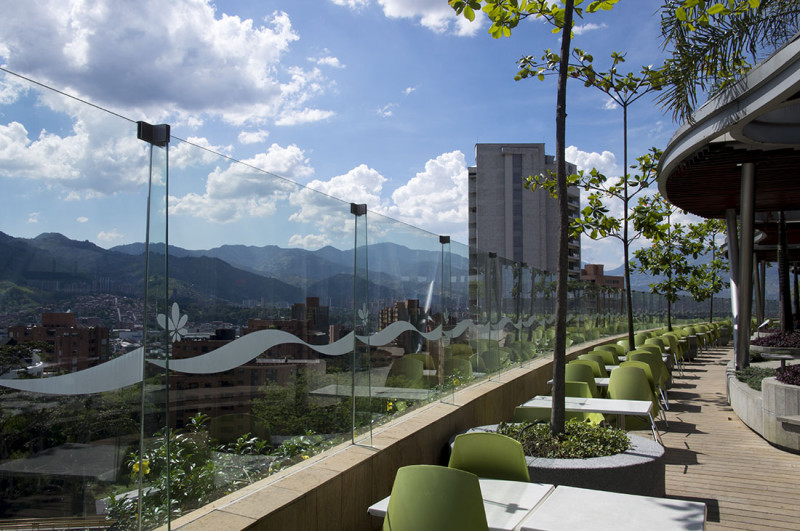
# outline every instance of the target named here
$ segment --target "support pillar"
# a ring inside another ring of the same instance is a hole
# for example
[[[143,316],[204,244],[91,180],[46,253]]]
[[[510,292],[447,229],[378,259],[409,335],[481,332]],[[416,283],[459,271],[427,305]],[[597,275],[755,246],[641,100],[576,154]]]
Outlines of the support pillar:
[[[759,263],[756,255],[754,253],[753,258],[754,267],[753,270],[755,298],[755,306],[756,320],[759,324],[763,322],[765,317],[764,302],[761,296],[764,279],[759,273]]]
[[[735,209],[726,209],[727,238],[729,262],[730,288],[731,312],[733,320],[733,329],[734,361],[736,358],[735,354],[738,350],[737,336],[738,338],[738,318],[739,314],[738,297],[739,271],[739,244],[738,239],[737,216]]]
[[[755,188],[755,163],[743,163],[741,173],[741,185],[740,214],[741,228],[739,251],[740,260],[739,266],[740,290],[738,294],[739,302],[739,320],[736,356],[736,368],[741,369],[749,366],[749,351],[751,330],[750,321],[752,312],[753,290],[753,262],[754,240]]]

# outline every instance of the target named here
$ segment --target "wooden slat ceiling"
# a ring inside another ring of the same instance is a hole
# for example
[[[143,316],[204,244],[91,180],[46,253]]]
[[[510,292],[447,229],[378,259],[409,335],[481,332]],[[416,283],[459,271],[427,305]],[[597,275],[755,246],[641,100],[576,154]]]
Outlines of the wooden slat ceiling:
[[[724,218],[726,209],[734,207],[739,212],[740,202],[741,164],[747,162],[756,163],[755,210],[760,211],[800,210],[800,151],[792,149],[763,150],[734,147],[729,144],[711,144],[695,155],[682,163],[670,176],[665,189],[671,203],[687,211],[705,218]]]

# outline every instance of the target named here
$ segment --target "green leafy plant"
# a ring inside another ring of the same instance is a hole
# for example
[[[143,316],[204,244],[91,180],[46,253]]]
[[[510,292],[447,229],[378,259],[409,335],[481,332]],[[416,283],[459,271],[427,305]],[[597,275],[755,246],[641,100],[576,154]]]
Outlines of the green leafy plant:
[[[800,386],[800,365],[790,365],[792,366],[787,366],[782,370],[777,372],[776,378],[779,382],[790,385]]]
[[[506,435],[517,440],[522,444],[525,455],[536,457],[553,458],[585,458],[609,456],[624,452],[630,448],[630,441],[625,431],[620,429],[610,427],[594,425],[573,419],[565,423],[565,431],[560,434],[553,434],[546,423],[527,424],[523,423],[501,423],[497,432]]]
[[[754,390],[761,391],[762,381],[765,378],[776,376],[777,370],[771,368],[751,366],[747,367],[736,371],[736,376],[738,380],[746,384]]]

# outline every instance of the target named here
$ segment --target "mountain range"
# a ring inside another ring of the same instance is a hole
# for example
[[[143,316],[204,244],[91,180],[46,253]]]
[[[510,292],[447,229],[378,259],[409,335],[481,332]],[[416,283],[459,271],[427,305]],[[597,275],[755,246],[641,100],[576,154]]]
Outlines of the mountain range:
[[[315,296],[334,306],[350,305],[353,297],[353,251],[327,247],[314,251],[266,246],[226,245],[209,250],[189,250],[169,245],[170,288],[177,298],[188,297],[194,300],[219,300],[234,304],[245,304],[285,306],[304,301],[306,296]],[[104,249],[90,242],[72,240],[58,233],[44,233],[32,239],[16,238],[0,232],[0,282],[16,287],[23,286],[50,291],[106,291],[125,294],[141,294],[145,268],[144,243],[137,243]],[[371,299],[387,299],[424,298],[431,280],[440,280],[440,252],[417,250],[391,243],[380,243],[369,246],[369,291]],[[163,265],[164,244],[151,245],[150,279],[156,278]],[[467,279],[468,258],[453,255],[451,259],[452,275]]]

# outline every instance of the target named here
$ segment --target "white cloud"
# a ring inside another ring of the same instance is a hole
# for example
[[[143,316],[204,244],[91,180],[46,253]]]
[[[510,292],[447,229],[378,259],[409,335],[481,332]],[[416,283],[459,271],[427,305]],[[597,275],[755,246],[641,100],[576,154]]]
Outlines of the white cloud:
[[[409,95],[417,90],[417,88],[415,87],[408,87],[402,92],[406,95]]]
[[[291,44],[299,38],[285,12],[276,11],[260,22],[220,13],[209,0],[176,0],[166,3],[155,0],[134,2],[66,0],[42,0],[34,2],[15,2],[4,6],[0,24],[0,48],[9,69],[23,73],[104,106],[122,109],[128,114],[162,120],[169,116],[197,124],[202,122],[202,116],[220,118],[232,124],[262,124],[306,103],[309,98],[324,93],[326,81],[315,69],[307,73],[298,67],[284,67],[282,61]]]
[[[76,219],[77,222],[82,224],[88,222],[89,220],[90,219],[84,216],[81,216]]]
[[[605,110],[615,110],[619,108],[618,104],[611,98],[608,98],[605,102],[603,106],[604,111]]]
[[[651,136],[658,136],[664,133],[664,124],[662,120],[658,120],[653,123],[653,126],[649,129],[648,134]]]
[[[259,130],[257,131],[243,131],[239,133],[238,137],[238,141],[243,144],[252,144],[264,142],[269,136],[269,132],[265,130]]]
[[[446,1],[436,2],[429,0],[376,0],[377,4],[382,8],[385,16],[389,18],[403,18],[416,19],[424,27],[436,33],[452,33],[462,36],[473,36],[481,29],[484,18],[482,12],[476,12],[475,22],[471,22],[462,16],[457,15],[453,9],[448,5]],[[371,4],[370,0],[330,0],[335,4],[348,7],[355,10],[360,10]]]
[[[573,33],[576,35],[581,35],[587,32],[591,31],[600,30],[604,30],[609,27],[604,23],[600,24],[588,23],[586,24],[573,26]]]
[[[324,56],[317,58],[309,58],[309,60],[320,66],[327,66],[335,68],[345,68],[345,65],[341,63],[337,57],[331,56]]]
[[[225,223],[234,222],[247,217],[262,218],[275,214],[279,202],[287,200],[290,192],[297,189],[297,185],[287,179],[297,180],[311,176],[313,172],[303,151],[294,144],[284,148],[274,143],[266,153],[257,154],[254,158],[231,164],[226,168],[218,167],[208,175],[204,194],[190,193],[183,196],[172,196],[169,201],[171,214],[201,218],[217,223]]]
[[[312,225],[314,235],[318,240],[305,236],[295,235],[292,240],[309,248],[321,242],[327,243],[338,240],[352,230],[353,218],[350,213],[348,203],[364,203],[371,212],[398,220],[434,233],[451,235],[456,241],[467,241],[467,167],[463,152],[455,151],[443,154],[426,162],[424,171],[418,173],[406,183],[395,189],[388,200],[383,197],[386,180],[378,171],[363,164],[344,174],[325,181],[315,180],[308,184],[308,188],[299,190],[290,196],[290,202],[299,209],[289,217],[290,221]],[[342,202],[336,201],[329,197],[339,198]]]
[[[317,109],[312,109],[306,108],[302,110],[292,110],[284,112],[281,116],[275,123],[276,126],[288,126],[321,121],[330,118],[336,114],[332,111],[328,111]]]
[[[122,241],[124,239],[124,235],[118,232],[116,228],[109,231],[100,231],[97,236],[97,240],[105,244],[111,244]]]
[[[391,205],[377,208],[378,212],[413,225],[419,226],[434,233],[451,235],[455,240],[466,241],[466,231],[468,220],[468,172],[464,154],[460,151],[452,151],[427,161],[424,171],[418,173],[405,184],[397,188],[391,195]]]
[[[385,118],[393,116],[393,108],[397,107],[397,103],[389,103],[376,110],[378,115]]]
[[[327,181],[314,180],[308,184],[308,188],[299,189],[290,195],[289,202],[298,209],[289,217],[289,221],[312,225],[317,239],[328,241],[337,241],[352,235],[354,221],[348,203],[366,204],[370,210],[379,209],[382,201],[381,195],[386,179],[377,171],[363,164],[342,175],[336,176]]]
[[[368,6],[371,0],[331,0],[334,4],[351,8],[352,9],[358,9]]]
[[[296,234],[291,236],[288,243],[290,247],[296,247],[311,250],[315,250],[330,244],[332,242],[325,236],[312,234],[303,236],[303,235]]]
[[[27,222],[31,224],[35,224],[38,223],[40,214],[42,213],[38,212],[32,212],[30,213],[29,213]]]
[[[593,167],[608,177],[612,177],[617,175],[621,172],[617,165],[615,154],[607,150],[601,153],[580,151],[576,146],[570,146],[566,148],[565,157],[567,161],[576,165],[579,170],[590,171]]]
[[[132,135],[129,125],[122,127],[118,118],[85,106],[74,105],[74,101],[60,99],[59,103],[72,118],[72,130],[62,136],[42,130],[35,137],[19,122],[11,122],[7,125],[0,124],[0,160],[5,161],[0,167],[0,176],[38,181],[54,187],[63,193],[65,201],[105,196],[124,191],[136,191],[147,182],[147,164],[145,144]],[[53,108],[58,99],[49,94],[43,94],[40,99]]]
[[[221,160],[219,154],[228,154],[232,152],[232,146],[216,146],[211,144],[206,138],[200,137],[189,137],[186,142],[178,141],[173,141],[170,146],[169,157],[170,167],[180,168],[182,169],[194,165],[209,165]]]

